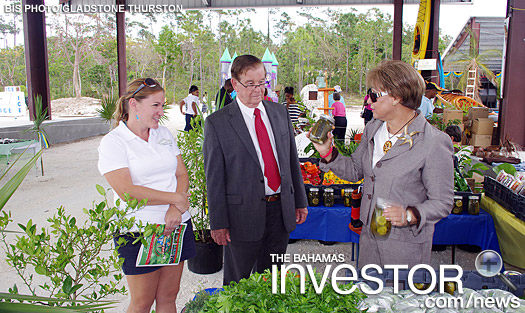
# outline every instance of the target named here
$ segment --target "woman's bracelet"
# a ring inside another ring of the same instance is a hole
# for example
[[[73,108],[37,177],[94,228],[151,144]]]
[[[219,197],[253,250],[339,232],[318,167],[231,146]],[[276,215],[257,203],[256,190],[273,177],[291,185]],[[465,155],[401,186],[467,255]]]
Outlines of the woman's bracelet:
[[[332,153],[333,149],[333,145],[332,145],[329,150],[327,154],[323,156],[324,155],[319,156],[323,159],[325,159]]]

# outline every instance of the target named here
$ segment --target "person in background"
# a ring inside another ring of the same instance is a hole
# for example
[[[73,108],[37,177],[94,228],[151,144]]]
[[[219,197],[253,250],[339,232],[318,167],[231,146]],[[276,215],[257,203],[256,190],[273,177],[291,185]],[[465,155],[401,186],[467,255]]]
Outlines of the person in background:
[[[370,93],[370,90],[368,90],[367,94],[364,98],[363,108],[361,114],[361,116],[364,120],[365,127],[366,125],[373,117],[373,112],[372,112],[370,104],[369,105],[368,100],[369,96],[368,93]]]
[[[224,85],[218,92],[216,96],[215,102],[216,110],[217,110],[224,107],[233,101],[231,94],[234,90],[232,85],[231,83],[231,79],[227,79],[224,84]]]
[[[264,88],[266,84],[266,73],[262,60],[252,55],[244,55],[236,57],[231,66],[232,84],[239,94],[231,105],[210,115],[204,125],[204,141],[203,150],[207,189],[211,235],[216,243],[224,246],[224,285],[249,277],[252,271],[261,273],[275,264],[279,266],[282,262],[272,260],[271,255],[286,253],[289,235],[297,225],[304,222],[307,215],[307,200],[298,158],[293,129],[284,106],[273,102],[263,100]]]
[[[431,83],[426,83],[426,90],[423,96],[422,97],[421,103],[419,107],[419,112],[420,110],[422,117],[423,115],[426,119],[430,119],[432,117],[434,110],[433,99],[436,97],[437,93],[437,89],[435,85]]]
[[[360,267],[370,264],[387,265],[407,265],[411,267],[420,264],[430,264],[432,242],[435,224],[450,214],[453,206],[454,189],[453,148],[449,136],[430,125],[418,109],[425,90],[425,83],[421,76],[410,64],[397,60],[386,60],[379,63],[377,67],[368,72],[366,82],[370,88],[368,101],[371,105],[374,119],[366,125],[359,146],[350,157],[343,156],[333,146],[331,133],[322,145],[314,143],[314,146],[321,156],[320,170],[324,172],[331,171],[343,180],[356,181],[364,178],[360,211],[360,219],[363,223],[360,239],[360,250],[358,263]],[[371,230],[372,216],[379,198],[391,201],[384,211],[384,218],[391,223],[390,234],[385,236]]]
[[[331,105],[334,109],[332,113],[335,121],[335,128],[333,131],[334,138],[340,140],[345,140],[345,137],[347,125],[346,110],[345,106],[340,100],[340,93],[334,93],[332,98],[336,101]]]
[[[283,86],[281,84],[277,84],[275,87],[275,92],[278,98],[277,103],[281,103],[285,102],[284,95],[282,92],[283,90]]]
[[[266,88],[265,87],[263,100],[270,101],[274,102],[273,101],[273,99],[268,96],[268,89]]]
[[[284,102],[280,103],[283,104],[281,105],[288,106],[289,99],[294,97],[294,87],[289,86],[284,88]]]
[[[179,103],[181,112],[183,114],[185,114],[186,122],[185,126],[184,131],[188,131],[192,129],[191,121],[197,116],[198,112],[197,108],[200,104],[199,99],[199,90],[197,86],[193,85],[189,88],[189,95],[185,98]]]
[[[204,92],[202,99],[202,113],[207,113],[207,99],[208,95],[207,92]]]
[[[455,146],[457,145],[461,146],[462,138],[462,133],[460,127],[456,125],[450,125],[446,127],[445,132],[448,136],[449,135],[452,141]],[[455,150],[460,150],[455,147],[454,148],[456,153],[457,151]]]
[[[345,104],[345,102],[343,96],[341,95],[342,91],[341,87],[339,85],[335,85],[337,86],[334,86],[334,92],[328,96],[329,103],[329,107],[332,107],[332,105],[335,101],[334,98],[334,94],[337,93],[340,95],[340,100],[339,100],[344,106]],[[333,113],[331,112],[330,112],[331,114]],[[332,111],[334,110],[329,110]]]
[[[297,123],[299,118],[300,117],[305,115],[305,113],[301,110],[294,97],[293,96],[286,98],[288,112],[289,112],[290,119],[293,124]]]
[[[127,312],[150,312],[155,301],[157,312],[177,312],[175,304],[180,285],[185,260],[196,256],[193,229],[188,210],[189,206],[188,196],[189,178],[176,141],[168,128],[159,125],[159,118],[164,115],[165,92],[158,82],[150,78],[131,81],[123,96],[119,99],[115,116],[117,127],[103,137],[98,148],[99,155],[98,168],[113,190],[115,203],[119,200],[121,209],[126,209],[125,193],[139,201],[148,199],[146,206],[128,214],[126,218],[133,217],[144,224],[165,224],[164,236],[170,235],[182,222],[188,224],[183,237],[181,261],[178,265],[136,267],[136,260],[142,242],[134,244],[135,236],[128,232],[115,235],[115,240],[119,256],[124,259],[122,268],[127,280],[131,298]],[[119,238],[124,238],[126,243],[118,247]],[[139,228],[136,224],[129,232],[138,232]]]

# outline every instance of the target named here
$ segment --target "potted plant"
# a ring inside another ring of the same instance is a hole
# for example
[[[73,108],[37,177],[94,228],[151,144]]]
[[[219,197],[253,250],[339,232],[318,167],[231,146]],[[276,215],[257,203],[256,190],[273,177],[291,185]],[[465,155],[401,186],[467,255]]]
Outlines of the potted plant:
[[[178,136],[178,144],[189,175],[190,211],[192,214],[192,220],[196,243],[197,254],[195,258],[188,260],[188,267],[190,271],[200,274],[209,274],[217,272],[222,269],[223,255],[223,251],[222,247],[216,244],[211,237],[208,210],[206,180],[204,168],[204,159],[202,151],[204,136],[204,122],[201,115],[192,120],[193,129],[186,132],[179,132]]]

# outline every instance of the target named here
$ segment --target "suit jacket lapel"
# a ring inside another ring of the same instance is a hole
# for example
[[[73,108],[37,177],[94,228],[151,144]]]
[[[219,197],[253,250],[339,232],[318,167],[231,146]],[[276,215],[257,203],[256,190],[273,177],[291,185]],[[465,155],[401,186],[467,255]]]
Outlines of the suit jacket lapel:
[[[407,133],[409,134],[414,131],[416,131],[419,133],[412,135],[412,142],[413,142],[412,146],[416,144],[423,138],[423,134],[426,122],[425,118],[421,114],[420,113],[408,127]],[[401,154],[410,150],[411,146],[409,142],[405,143],[403,139],[399,138],[394,145],[382,159],[382,160],[386,160],[397,156]],[[405,136],[404,128],[401,132],[401,136]]]
[[[227,106],[227,107],[231,116],[229,120],[230,124],[237,134],[243,144],[253,159],[260,168],[260,163],[253,143],[241,112],[239,106],[238,102],[236,100]]]

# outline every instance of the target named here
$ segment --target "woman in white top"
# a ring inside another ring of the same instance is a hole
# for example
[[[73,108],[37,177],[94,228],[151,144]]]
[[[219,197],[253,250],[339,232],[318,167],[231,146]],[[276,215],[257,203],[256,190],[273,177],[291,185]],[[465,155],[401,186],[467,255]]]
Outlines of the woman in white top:
[[[189,95],[179,103],[181,112],[183,114],[185,114],[186,122],[185,126],[184,131],[188,131],[193,129],[191,123],[192,119],[196,117],[198,113],[197,107],[199,106],[199,91],[198,86],[192,85],[189,90]],[[185,108],[185,112],[183,111],[183,107]]]
[[[165,235],[169,235],[182,222],[186,222],[188,226],[184,235],[181,261],[195,256],[194,238],[189,213],[188,189],[189,185],[188,174],[175,140],[168,129],[159,125],[159,120],[164,113],[165,92],[158,82],[150,78],[135,80],[129,84],[126,92],[119,100],[115,117],[118,126],[105,136],[100,143],[98,168],[115,192],[115,200],[120,199],[121,206],[125,209],[124,193],[128,193],[130,197],[138,200],[147,199],[147,206],[129,215],[144,223],[166,224]],[[175,302],[183,269],[183,264],[155,267],[136,267],[135,263],[140,246],[140,242],[134,245],[132,237],[127,233],[116,237],[115,241],[124,236],[128,243],[118,248],[119,255],[124,259],[123,270],[126,275],[131,297],[130,305],[127,312],[148,312],[156,300],[156,312],[176,312]],[[131,231],[138,231],[137,226]]]

